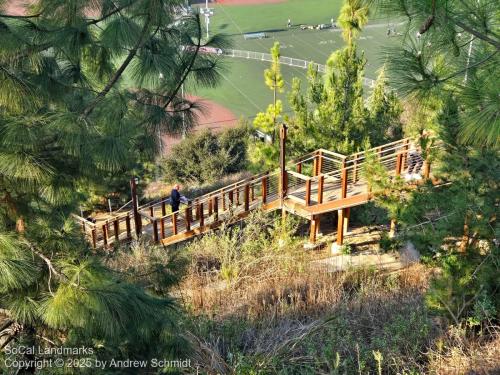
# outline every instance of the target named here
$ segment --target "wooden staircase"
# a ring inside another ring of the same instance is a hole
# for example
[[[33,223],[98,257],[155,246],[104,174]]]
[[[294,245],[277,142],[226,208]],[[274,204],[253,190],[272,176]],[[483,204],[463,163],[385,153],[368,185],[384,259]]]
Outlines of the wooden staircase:
[[[186,206],[177,212],[171,213],[167,198],[145,204],[134,210],[115,215],[105,220],[92,223],[80,217],[75,216],[93,247],[109,247],[119,242],[125,242],[140,236],[150,236],[154,242],[168,245],[180,242],[215,229],[225,221],[242,219],[254,210],[272,211],[280,209],[311,221],[310,241],[315,242],[321,214],[337,210],[338,216],[337,243],[341,246],[348,222],[351,208],[369,202],[373,196],[362,172],[367,152],[371,152],[392,176],[403,174],[407,167],[409,139],[402,139],[364,152],[360,152],[347,156],[323,149],[317,150],[287,164],[281,173],[282,168],[253,176],[195,198]],[[423,174],[425,178],[429,178],[430,165],[424,161]]]

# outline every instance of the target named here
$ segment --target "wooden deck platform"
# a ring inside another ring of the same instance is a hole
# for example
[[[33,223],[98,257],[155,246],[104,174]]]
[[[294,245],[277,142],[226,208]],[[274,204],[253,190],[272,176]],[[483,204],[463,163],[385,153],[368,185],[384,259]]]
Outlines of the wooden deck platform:
[[[363,167],[368,153],[374,154],[391,176],[397,176],[405,172],[407,167],[409,139],[403,139],[367,151],[347,156],[321,149],[306,155],[285,165],[284,172],[280,169],[259,174],[193,199],[179,211],[174,213],[167,213],[167,198],[145,204],[127,212],[115,215],[106,220],[95,223],[91,223],[80,217],[75,216],[93,247],[107,247],[142,236],[150,236],[154,242],[170,245],[216,229],[224,222],[244,219],[251,211],[258,210],[270,211],[280,209],[311,221],[311,242],[315,241],[320,215],[332,211],[338,211],[339,220],[337,242],[342,244],[344,229],[348,222],[351,207],[367,203],[373,198],[363,172]],[[430,165],[424,163],[423,172],[425,178],[429,177]]]

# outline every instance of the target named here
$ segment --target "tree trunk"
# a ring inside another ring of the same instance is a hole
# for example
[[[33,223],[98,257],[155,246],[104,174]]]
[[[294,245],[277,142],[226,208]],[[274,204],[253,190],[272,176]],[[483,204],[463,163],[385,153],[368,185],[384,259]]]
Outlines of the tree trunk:
[[[471,213],[467,212],[464,219],[463,233],[462,240],[459,247],[459,252],[464,253],[467,249],[469,243],[470,231],[469,225],[470,221],[470,214]]]

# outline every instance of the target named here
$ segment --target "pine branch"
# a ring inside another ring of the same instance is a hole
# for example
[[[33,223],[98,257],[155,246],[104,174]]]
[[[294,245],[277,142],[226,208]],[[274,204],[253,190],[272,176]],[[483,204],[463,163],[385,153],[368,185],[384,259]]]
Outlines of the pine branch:
[[[95,25],[105,20],[111,16],[122,11],[123,10],[135,3],[136,2],[131,2],[129,3],[119,7],[116,7],[116,4],[114,9],[105,15],[104,15],[100,18],[96,19],[92,19],[87,22],[87,25]]]
[[[452,18],[450,20],[465,31],[488,43],[492,45],[498,50],[500,50],[500,42],[495,40],[484,34],[474,29],[468,25],[459,20]]]
[[[139,49],[144,45],[147,39],[145,37],[151,21],[149,16],[144,25],[138,40],[134,47],[130,51],[127,57],[119,68],[104,88],[85,109],[82,114],[82,118],[86,118],[91,114],[95,108],[104,98],[112,88],[117,82],[136,54]]]

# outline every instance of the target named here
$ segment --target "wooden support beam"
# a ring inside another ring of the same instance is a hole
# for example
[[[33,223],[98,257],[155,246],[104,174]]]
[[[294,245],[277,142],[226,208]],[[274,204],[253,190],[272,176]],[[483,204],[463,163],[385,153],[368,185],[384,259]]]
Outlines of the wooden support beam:
[[[198,206],[198,215],[199,223],[200,227],[204,226],[204,211],[203,202],[200,202]]]
[[[209,197],[208,204],[208,215],[209,217],[212,216],[213,210],[213,197],[211,197],[210,199]]]
[[[195,199],[194,209],[195,211],[195,216],[196,220],[199,220],[200,219],[200,215],[199,206],[200,204],[198,199]]]
[[[244,189],[244,208],[245,212],[248,211],[249,211],[250,205],[250,186],[247,184]]]
[[[343,225],[344,235],[346,235],[348,231],[348,227],[350,218],[351,209],[352,208],[348,207],[344,209],[344,221]]]
[[[228,192],[229,196],[229,200],[231,205],[233,205],[234,201],[234,193],[233,195],[234,191],[232,190]]]
[[[298,173],[302,173],[302,162],[299,162],[296,167],[297,174]]]
[[[115,240],[118,242],[119,240],[119,220],[120,219],[116,218],[113,223],[114,227]]]
[[[319,222],[319,217],[318,215],[314,215],[311,220],[310,225],[310,229],[309,242],[314,244],[316,242],[318,230]]]
[[[307,181],[306,179],[306,183],[305,200],[305,204],[306,206],[310,206],[311,198],[311,181],[309,178]]]
[[[154,206],[152,206],[154,205],[150,206],[150,216],[153,217],[154,217]]]
[[[173,235],[177,235],[178,232],[177,219],[178,212],[174,212],[172,215],[172,227]]]
[[[250,202],[253,202],[255,198],[255,186],[252,182],[250,192]]]
[[[226,204],[225,193],[223,190],[221,194],[222,206],[222,210],[225,211],[226,209]]]
[[[161,212],[162,216],[166,216],[166,205],[165,200],[162,200],[161,207]]]
[[[313,162],[313,176],[317,176],[318,174],[318,155],[317,153],[314,157]]]
[[[323,199],[324,181],[324,175],[320,175],[318,179],[318,197],[317,195],[318,204],[319,204],[323,203]]]
[[[345,213],[344,209],[340,209],[339,211],[338,209],[338,215],[337,234],[337,245],[341,246],[342,244],[343,246],[344,234],[344,213]]]

